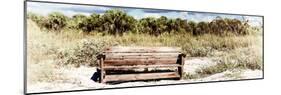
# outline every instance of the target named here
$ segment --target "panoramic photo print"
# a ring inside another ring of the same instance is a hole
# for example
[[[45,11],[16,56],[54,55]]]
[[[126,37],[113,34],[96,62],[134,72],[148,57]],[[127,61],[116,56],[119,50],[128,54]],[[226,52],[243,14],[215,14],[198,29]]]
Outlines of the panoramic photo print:
[[[134,8],[107,6],[72,4],[37,2],[28,1],[26,4],[26,32],[26,81],[25,79],[27,93],[32,93],[95,89],[117,88],[174,84],[236,80],[255,79],[263,79],[263,16],[214,13],[189,11],[164,10],[160,9]]]

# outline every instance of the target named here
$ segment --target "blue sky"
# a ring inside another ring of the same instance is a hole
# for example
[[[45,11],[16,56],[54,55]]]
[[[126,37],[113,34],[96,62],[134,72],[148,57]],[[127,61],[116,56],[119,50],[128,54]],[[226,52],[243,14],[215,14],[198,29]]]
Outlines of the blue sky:
[[[76,5],[64,4],[46,3],[32,2],[28,2],[27,5],[27,11],[29,12],[33,12],[42,15],[46,15],[50,13],[51,12],[60,12],[70,17],[76,14],[80,14],[89,15],[93,13],[103,14],[106,10],[114,9],[118,9],[122,10],[137,19],[140,19],[146,17],[153,17],[157,18],[161,16],[165,16],[169,18],[180,18],[195,21],[197,22],[202,21],[210,21],[218,16],[225,18],[234,18],[242,20],[249,20],[250,25],[255,26],[261,26],[262,24],[262,19],[261,17],[251,16],[231,15],[221,14],[210,13],[190,12],[175,11],[165,10],[146,9],[130,8],[120,8],[112,7],[96,6]]]

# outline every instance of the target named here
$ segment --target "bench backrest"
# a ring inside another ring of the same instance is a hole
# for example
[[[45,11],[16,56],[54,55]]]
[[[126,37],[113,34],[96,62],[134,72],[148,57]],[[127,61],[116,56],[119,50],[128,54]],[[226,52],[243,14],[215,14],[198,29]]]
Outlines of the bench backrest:
[[[103,66],[115,66],[134,65],[158,65],[173,64],[177,64],[179,57],[180,53],[181,55],[180,48],[168,47],[112,47],[104,50],[103,55],[105,55],[104,62]]]
[[[101,83],[113,81],[125,81],[140,80],[157,79],[161,79],[172,78],[181,79],[183,74],[183,70],[184,60],[185,55],[180,52],[180,48],[168,47],[112,47],[104,50],[103,54],[97,56],[99,60],[100,66],[100,81]],[[149,72],[145,70],[140,72],[138,71],[129,72],[130,70],[134,70],[140,68],[173,68],[177,70],[169,71],[157,71]]]

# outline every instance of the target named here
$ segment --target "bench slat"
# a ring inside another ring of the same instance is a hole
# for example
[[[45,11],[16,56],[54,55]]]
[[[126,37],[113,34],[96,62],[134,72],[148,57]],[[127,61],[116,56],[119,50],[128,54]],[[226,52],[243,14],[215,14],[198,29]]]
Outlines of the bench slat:
[[[106,53],[105,56],[106,54],[106,59],[111,58],[141,58],[139,59],[146,58],[176,58],[178,57],[180,53]]]
[[[177,57],[173,57],[167,56],[160,57],[150,56],[152,57],[148,56],[139,56],[141,57],[134,56],[130,56],[128,57],[114,57],[104,59],[106,60],[121,60],[134,59],[138,60],[151,59],[151,60],[154,59],[152,60],[166,59],[177,59]]]
[[[176,47],[109,47],[111,48],[106,48],[101,55],[97,56],[97,58],[101,61],[100,65],[102,65],[100,69],[105,71],[103,78],[101,78],[101,82],[122,81],[146,80],[151,79],[158,79],[177,78],[181,78],[182,76],[182,70],[183,64],[181,64],[183,61],[182,56],[181,49]],[[154,68],[158,71],[147,71],[150,69],[144,69],[146,68]]]
[[[107,48],[103,51],[106,53],[171,53],[180,52],[180,48],[172,47],[110,47],[112,48]]]
[[[165,73],[161,72],[163,73],[152,73],[136,74],[130,74],[114,75],[107,75],[105,78],[105,79],[107,82],[112,81],[125,81],[140,80],[155,79],[173,78],[178,78],[180,77],[178,73],[176,72],[163,72]]]
[[[136,57],[132,56],[130,57],[123,57],[109,58],[104,59],[107,60],[177,60],[177,57],[148,57],[150,56],[146,57]]]
[[[119,70],[132,69],[147,68],[155,68],[162,67],[160,68],[169,67],[179,67],[182,65],[176,64],[171,64],[167,65],[140,65],[126,66],[107,66],[103,68],[106,70]]]
[[[118,60],[104,60],[104,65],[107,66],[113,66],[128,65],[146,65],[161,64],[176,64],[177,62],[177,58],[172,58],[168,59],[156,59],[158,60],[154,59],[134,59]]]

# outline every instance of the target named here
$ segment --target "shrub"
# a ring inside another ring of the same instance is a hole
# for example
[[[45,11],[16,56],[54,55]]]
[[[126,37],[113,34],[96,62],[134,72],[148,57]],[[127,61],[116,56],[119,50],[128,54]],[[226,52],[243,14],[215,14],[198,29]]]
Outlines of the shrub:
[[[116,35],[117,34],[121,34],[121,35],[126,32],[131,31],[135,28],[136,20],[135,18],[129,15],[123,11],[119,10],[107,10],[102,16],[103,26],[102,24],[103,31],[107,31],[108,33]]]
[[[194,33],[196,31],[197,23],[193,21],[188,21],[186,30],[187,32]]]
[[[58,12],[51,13],[46,17],[40,16],[32,13],[28,13],[28,17],[40,25],[47,29],[52,30],[56,30],[54,31],[60,30],[66,26],[72,29],[80,29],[86,32],[98,31],[101,32],[106,32],[113,35],[119,34],[121,35],[126,32],[130,32],[147,33],[151,35],[158,36],[165,33],[180,33],[182,32],[191,33],[194,35],[212,34],[222,36],[242,35],[246,35],[250,34],[249,30],[250,26],[247,21],[242,21],[237,19],[233,19],[225,18],[218,17],[209,22],[205,21],[195,22],[184,19],[178,18],[174,19],[163,16],[159,18],[150,17],[142,18],[139,20],[135,19],[134,17],[129,15],[125,12],[121,10],[108,10],[102,15],[94,13],[89,16],[88,17],[80,14],[75,15],[70,19],[62,14]]]
[[[146,17],[148,18],[143,18],[138,21],[138,30],[142,33],[147,33],[153,35],[153,34],[156,35],[157,34],[156,31],[157,31],[156,28],[157,30],[156,18],[152,17]]]
[[[192,48],[187,48],[187,50],[186,50],[188,54],[189,54],[193,57],[203,57],[208,56],[208,54],[212,52],[212,48],[208,47],[190,47]]]
[[[217,35],[226,35],[231,34],[240,35],[244,35],[249,34],[248,28],[249,28],[248,22],[246,21],[241,21],[237,19],[233,19],[225,18],[224,19],[220,17],[215,18],[217,19],[212,20],[209,24],[210,32]]]
[[[36,23],[37,23],[37,24],[41,29],[43,26],[43,24],[44,16],[43,16],[30,12],[27,13],[27,18],[30,19]]]
[[[68,18],[64,15],[62,13],[56,12],[52,12],[54,13],[50,13],[46,19],[44,19],[43,24],[44,28],[51,30],[59,31],[60,30],[66,26],[67,24],[67,20]]]
[[[195,30],[194,32],[193,30],[193,35],[200,35],[209,33],[210,29],[208,22],[199,22],[196,27]]]
[[[84,31],[85,32],[97,31],[101,31],[103,23],[102,20],[101,15],[94,13],[92,14],[88,17],[82,20],[82,22],[78,24],[78,27]]]
[[[248,49],[241,50],[237,50],[233,52],[229,52],[224,54],[225,55],[220,56],[217,60],[218,63],[215,65],[207,67],[203,67],[203,68],[197,70],[196,73],[200,75],[201,76],[206,76],[214,74],[223,72],[227,70],[240,69],[247,69],[256,70],[256,69],[260,70],[263,68],[262,65],[262,55],[258,53],[257,52],[252,50],[252,48],[248,48]]]
[[[82,24],[86,22],[85,21],[87,18],[87,16],[80,14],[79,14],[72,16],[72,17],[67,23],[68,28],[75,29],[82,29],[82,26],[80,25],[84,25]]]
[[[85,40],[81,40],[81,41],[77,47],[73,49],[67,50],[65,50],[61,51],[57,57],[60,59],[61,59],[59,63],[62,65],[64,64],[67,65],[73,65],[77,67],[78,67],[82,65],[87,66],[97,66],[97,61],[96,56],[101,53],[104,48],[108,46],[109,46],[110,41],[108,41],[104,39],[83,39]]]
[[[183,78],[186,79],[196,79],[201,77],[197,74],[185,73],[182,75],[184,75]]]

